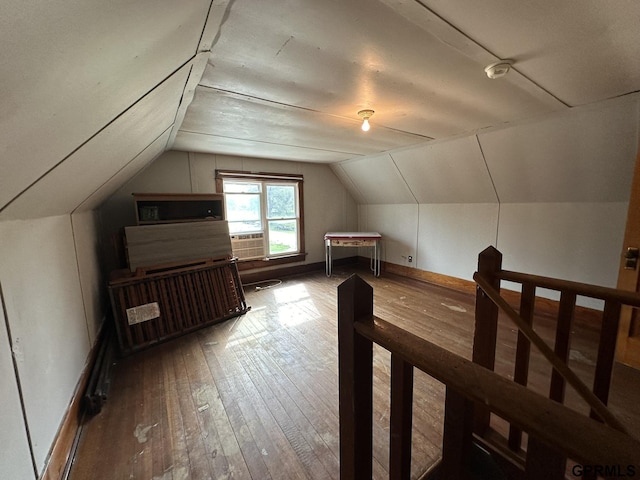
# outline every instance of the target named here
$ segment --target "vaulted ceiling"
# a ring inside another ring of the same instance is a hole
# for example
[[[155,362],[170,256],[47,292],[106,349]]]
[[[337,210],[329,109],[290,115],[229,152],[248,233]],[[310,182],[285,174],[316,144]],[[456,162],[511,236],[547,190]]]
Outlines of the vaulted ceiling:
[[[167,149],[330,163],[473,132],[640,91],[640,1],[577,0],[528,2],[452,0],[192,0],[186,3],[169,0],[31,0],[1,0],[0,37],[4,49],[0,59],[0,220],[49,215],[96,207],[120,185]],[[501,59],[512,59],[514,67],[505,78],[491,80],[485,74],[484,67]],[[375,110],[368,133],[361,132],[358,111],[367,108]]]

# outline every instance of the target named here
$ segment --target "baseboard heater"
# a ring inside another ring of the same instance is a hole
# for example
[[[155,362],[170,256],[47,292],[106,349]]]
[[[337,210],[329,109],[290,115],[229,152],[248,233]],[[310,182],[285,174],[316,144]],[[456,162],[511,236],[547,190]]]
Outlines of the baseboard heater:
[[[104,325],[98,349],[86,387],[83,399],[83,410],[90,415],[94,415],[100,412],[107,399],[110,386],[110,378],[111,368],[115,360],[115,336],[110,322],[106,321]]]
[[[127,354],[192,331],[246,313],[249,309],[246,303],[236,263],[233,259],[228,257],[146,268],[138,268],[135,274],[124,272],[111,279],[109,289],[119,345],[122,354]]]

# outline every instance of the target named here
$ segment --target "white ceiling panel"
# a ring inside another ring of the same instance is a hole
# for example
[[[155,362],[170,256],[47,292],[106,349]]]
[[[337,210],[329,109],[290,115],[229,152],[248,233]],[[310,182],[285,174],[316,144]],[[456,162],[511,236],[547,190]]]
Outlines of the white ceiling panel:
[[[0,219],[30,218],[40,216],[51,216],[71,212],[118,172],[131,160],[166,131],[172,124],[189,70],[188,65],[153,91],[97,135],[40,179],[0,211]]]
[[[390,1],[355,0],[319,2],[311,0],[275,0],[268,2],[237,0],[232,3],[211,50],[208,65],[200,83],[201,87],[188,111],[173,148],[191,150],[194,143],[200,151],[245,155],[248,151],[239,144],[246,141],[249,150],[257,142],[292,147],[310,146],[308,161],[319,161],[312,149],[341,153],[342,157],[333,156],[333,161],[380,152],[434,138],[442,138],[540,114],[567,107],[526,77],[515,72],[508,78],[498,81],[488,79],[483,70],[486,63],[497,60],[494,55],[415,1],[410,10]],[[359,134],[355,128],[360,122],[357,112],[365,108],[373,108],[372,129],[367,135]],[[263,156],[276,156],[282,149],[262,151]],[[193,134],[188,138],[180,134],[184,132]]]
[[[179,131],[171,149],[189,152],[204,153],[210,153],[215,152],[232,156],[239,156],[268,159],[278,159],[292,161],[303,161],[325,163],[329,163],[341,160],[352,155],[346,155],[342,152],[335,152],[324,150],[317,150],[294,146],[275,144],[264,142],[243,140],[239,139]]]
[[[475,135],[448,141],[432,142],[420,146],[389,152],[396,164],[407,184],[420,204],[435,203],[488,203],[497,202],[495,191]]]
[[[326,158],[326,161],[337,161],[356,156],[384,151],[407,143],[412,144],[424,142],[427,138],[377,125],[375,131],[369,135],[361,130],[361,121],[350,118],[346,118],[281,103],[267,102],[257,98],[206,87],[199,87],[178,134],[174,148],[179,148],[180,142],[187,140],[182,134],[189,134],[189,138],[201,138],[201,144],[215,146],[220,143],[217,153],[244,155],[275,158],[274,154],[284,155],[291,159],[300,159],[299,155],[309,155],[317,159]],[[240,152],[244,141],[249,147]],[[332,138],[328,145],[326,137]]]
[[[425,6],[499,57],[514,59],[516,70],[565,103],[572,106],[582,105],[640,90],[640,2],[633,0],[604,1],[600,0],[537,0],[533,2],[515,2],[508,0],[494,0],[482,1],[418,0]],[[415,0],[406,0],[398,3],[416,3]]]
[[[341,164],[343,170],[364,200],[365,204],[409,204],[417,202],[389,154],[383,154],[345,162]]]
[[[478,135],[479,139],[501,203],[548,202],[619,202],[628,200],[638,145],[638,134],[640,127],[638,116],[638,101],[620,101],[573,110],[572,114],[558,114],[537,122],[531,122]]]

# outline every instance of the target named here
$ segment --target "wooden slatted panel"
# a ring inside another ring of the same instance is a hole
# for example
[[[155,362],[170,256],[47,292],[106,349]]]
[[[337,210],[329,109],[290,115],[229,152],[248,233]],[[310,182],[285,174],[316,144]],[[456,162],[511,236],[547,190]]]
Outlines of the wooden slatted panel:
[[[235,262],[231,260],[203,261],[190,266],[178,266],[164,270],[160,268],[144,275],[112,281],[110,287],[113,308],[121,351],[127,353],[140,349],[222,320],[245,313],[248,308],[244,299],[244,294]],[[155,303],[158,305],[160,316],[131,325],[128,322],[127,309]]]

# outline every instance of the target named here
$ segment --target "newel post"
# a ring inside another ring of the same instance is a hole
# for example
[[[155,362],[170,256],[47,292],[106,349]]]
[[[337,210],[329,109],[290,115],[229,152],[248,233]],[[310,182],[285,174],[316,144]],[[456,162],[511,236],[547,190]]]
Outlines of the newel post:
[[[338,338],[339,368],[339,411],[340,433],[340,478],[344,480],[372,479],[372,419],[373,343],[355,332],[355,323],[360,320],[370,318],[373,313],[373,288],[355,274],[351,277],[338,286]]]
[[[495,364],[496,342],[498,318],[498,307],[493,302],[478,286],[476,292],[475,319],[475,328],[472,361],[493,371]],[[478,274],[482,275],[496,290],[500,291],[500,279],[498,275],[502,268],[502,254],[491,245],[479,254],[478,261]],[[489,410],[476,405],[474,430],[479,434],[483,434],[489,425],[490,415]]]

